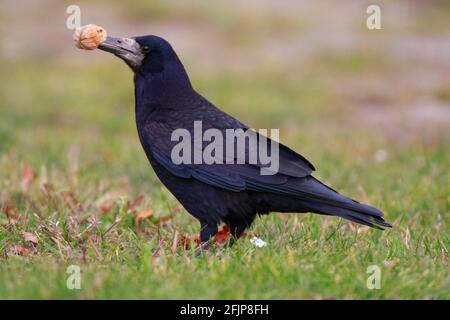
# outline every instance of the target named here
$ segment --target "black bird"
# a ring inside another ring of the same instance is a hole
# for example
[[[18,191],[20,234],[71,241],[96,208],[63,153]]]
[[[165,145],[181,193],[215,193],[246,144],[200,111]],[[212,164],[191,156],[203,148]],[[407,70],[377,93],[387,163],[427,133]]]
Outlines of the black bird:
[[[135,112],[138,135],[150,163],[160,180],[180,202],[188,212],[200,222],[201,227],[200,238],[204,244],[218,232],[218,225],[223,222],[229,225],[232,234],[236,240],[253,222],[257,214],[267,214],[271,212],[310,212],[326,215],[339,216],[357,223],[383,230],[383,227],[392,227],[383,218],[383,213],[377,209],[343,196],[314,178],[311,174],[315,169],[311,163],[299,154],[279,143],[279,172],[272,175],[260,175],[261,163],[227,164],[175,164],[171,158],[171,150],[178,141],[171,141],[171,134],[175,129],[186,128],[192,135],[194,128],[194,121],[202,121],[203,129],[215,128],[223,132],[227,129],[249,129],[246,125],[219,109],[194,90],[184,67],[171,45],[165,40],[156,36],[150,35],[130,38],[117,38],[109,37],[98,48],[112,53],[124,60],[134,72],[135,95]]]

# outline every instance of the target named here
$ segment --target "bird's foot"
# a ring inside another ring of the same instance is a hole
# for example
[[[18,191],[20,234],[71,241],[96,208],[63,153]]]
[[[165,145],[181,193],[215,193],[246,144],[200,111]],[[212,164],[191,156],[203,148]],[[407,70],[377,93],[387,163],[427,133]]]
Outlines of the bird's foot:
[[[201,257],[204,253],[208,252],[211,246],[210,246],[209,242],[202,242],[195,250],[195,257]]]

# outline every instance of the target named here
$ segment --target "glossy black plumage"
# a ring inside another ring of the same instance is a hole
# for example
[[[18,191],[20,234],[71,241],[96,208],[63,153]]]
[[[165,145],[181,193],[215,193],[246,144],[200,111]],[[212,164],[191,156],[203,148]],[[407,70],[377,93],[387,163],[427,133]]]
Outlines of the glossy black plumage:
[[[187,211],[201,222],[201,240],[206,241],[216,233],[220,222],[228,223],[232,232],[237,238],[252,223],[256,215],[272,212],[313,212],[321,214],[339,216],[355,222],[377,228],[390,227],[389,223],[384,221],[382,212],[375,208],[357,202],[339,194],[310,175],[315,168],[305,158],[288,148],[280,144],[280,169],[277,174],[268,176],[260,175],[260,165],[242,164],[185,164],[175,165],[170,158],[172,148],[177,142],[171,141],[171,135],[174,129],[185,128],[192,133],[194,121],[202,120],[203,129],[216,128],[222,131],[231,128],[247,128],[247,126],[220,110],[196,92],[192,87],[185,69],[172,48],[164,39],[154,36],[135,37],[139,45],[147,47],[149,51],[140,68],[135,71],[135,88],[136,120],[139,137],[150,163],[161,181],[181,203]]]

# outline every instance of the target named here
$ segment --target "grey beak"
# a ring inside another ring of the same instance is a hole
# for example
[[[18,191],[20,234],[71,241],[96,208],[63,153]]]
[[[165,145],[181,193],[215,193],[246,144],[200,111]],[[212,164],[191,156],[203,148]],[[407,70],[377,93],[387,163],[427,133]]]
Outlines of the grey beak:
[[[141,50],[141,47],[137,41],[131,38],[117,38],[108,36],[106,40],[100,44],[98,48],[104,51],[112,53],[126,62],[133,70],[133,71],[137,71],[141,65],[145,55]]]

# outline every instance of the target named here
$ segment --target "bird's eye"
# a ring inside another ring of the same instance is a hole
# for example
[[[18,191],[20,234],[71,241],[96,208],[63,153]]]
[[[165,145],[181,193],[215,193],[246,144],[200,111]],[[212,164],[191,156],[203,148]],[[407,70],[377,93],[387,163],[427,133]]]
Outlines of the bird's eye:
[[[151,49],[147,46],[143,46],[142,48],[142,52],[144,53],[148,53],[150,50]]]

